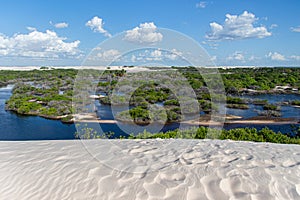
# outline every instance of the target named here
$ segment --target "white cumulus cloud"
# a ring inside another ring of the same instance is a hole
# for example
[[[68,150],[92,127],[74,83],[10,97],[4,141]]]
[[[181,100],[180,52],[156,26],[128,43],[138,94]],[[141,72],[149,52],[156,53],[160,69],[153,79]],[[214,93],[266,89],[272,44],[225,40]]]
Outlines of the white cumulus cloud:
[[[134,29],[126,31],[126,35],[125,35],[124,39],[130,42],[139,43],[141,44],[146,43],[154,43],[162,41],[163,37],[163,36],[161,33],[157,32],[157,28],[155,24],[152,22],[148,23],[143,23],[138,26],[140,27],[135,27]]]
[[[213,55],[215,56],[211,56],[210,60],[212,61],[216,61],[217,60],[217,56]]]
[[[270,24],[272,25],[268,28],[273,29],[278,27],[278,25],[276,24]]]
[[[63,28],[67,28],[68,27],[68,23],[64,22],[62,22],[54,24],[55,29],[56,28],[60,28],[58,29]]]
[[[267,37],[272,35],[272,33],[268,31],[266,27],[262,26],[259,26],[255,27],[254,25],[258,18],[256,18],[254,14],[245,11],[240,15],[234,15],[226,14],[226,18],[224,24],[219,24],[215,22],[210,23],[211,31],[205,36],[209,40],[216,40],[214,41],[223,40],[235,40],[239,39],[256,38],[262,38]]]
[[[31,31],[35,31],[38,30],[34,27],[27,27],[26,26],[27,30]]]
[[[153,57],[161,57],[162,53],[163,52],[159,49],[155,49],[157,50],[152,51],[150,55]]]
[[[238,51],[234,52],[231,56],[230,54],[227,58],[227,60],[234,60],[241,61],[245,61],[245,58],[243,54],[241,53],[243,52],[239,52]]]
[[[181,55],[182,57],[183,55],[184,54],[176,49],[173,49],[165,55],[166,58],[172,60],[180,59]]]
[[[207,2],[203,1],[202,1],[198,3],[196,3],[196,8],[205,8],[207,6]]]
[[[131,55],[123,55],[125,56],[119,59],[122,60],[127,60],[133,62],[142,62],[144,63],[150,61],[160,61],[161,63],[172,62],[174,62],[173,63],[181,60],[182,59],[181,57],[183,53],[175,49],[167,50],[163,50],[159,48],[155,49],[151,49],[141,50]]]
[[[98,32],[103,34],[107,37],[111,37],[111,35],[108,31],[103,28],[104,24],[103,19],[98,17],[99,16],[96,16],[94,17],[85,24],[87,26],[91,28],[94,32]]]
[[[261,57],[256,56],[252,55],[247,59],[250,61],[257,61],[261,59]]]
[[[291,27],[291,31],[294,32],[300,32],[300,26],[296,27]]]
[[[113,61],[117,59],[118,59],[121,54],[118,50],[114,49],[108,49],[110,50],[106,50],[102,52],[97,53],[97,59],[101,59],[105,61]]]
[[[32,31],[27,34],[14,34],[11,38],[3,34],[0,34],[0,55],[9,56],[37,57],[42,58],[57,58],[62,57],[75,56],[79,54],[80,52],[78,48],[80,41],[78,40],[71,42],[65,42],[66,38],[60,37],[54,31],[46,30],[46,32],[41,32],[35,29],[30,28],[28,29]]]
[[[269,52],[268,56],[267,54],[266,57],[271,58],[271,60],[280,61],[285,61],[286,60],[285,56],[277,52]]]
[[[300,60],[300,56],[298,55],[293,55],[291,56],[290,57],[290,58],[298,61]]]

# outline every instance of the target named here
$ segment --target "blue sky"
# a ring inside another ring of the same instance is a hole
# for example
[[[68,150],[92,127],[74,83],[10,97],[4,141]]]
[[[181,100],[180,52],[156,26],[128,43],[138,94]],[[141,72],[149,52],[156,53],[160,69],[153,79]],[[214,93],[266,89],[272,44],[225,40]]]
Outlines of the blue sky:
[[[113,38],[115,34],[126,31],[131,34],[130,40],[147,40],[152,39],[159,42],[166,37],[160,36],[159,28],[168,28],[183,33],[197,41],[208,53],[217,65],[247,65],[270,66],[300,66],[300,0],[214,0],[208,1],[186,0],[172,0],[116,1],[112,0],[108,1],[54,0],[36,1],[30,0],[24,1],[9,0],[0,2],[0,65],[80,65],[94,47],[109,38]],[[118,50],[106,52],[102,52],[102,58],[110,54],[118,55]],[[143,35],[147,29],[147,35]]]

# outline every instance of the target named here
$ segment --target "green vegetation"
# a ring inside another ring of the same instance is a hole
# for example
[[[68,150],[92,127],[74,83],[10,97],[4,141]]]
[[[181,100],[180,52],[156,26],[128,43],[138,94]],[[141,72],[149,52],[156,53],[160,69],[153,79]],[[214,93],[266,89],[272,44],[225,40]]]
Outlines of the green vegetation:
[[[246,103],[245,100],[238,97],[235,97],[227,96],[227,103],[230,104],[245,104]]]
[[[227,109],[228,108],[237,109],[249,109],[249,106],[245,104],[226,104]]]
[[[167,105],[172,106],[170,105],[179,106],[180,105],[178,100],[176,99],[170,99],[172,100],[168,100],[164,102],[164,105],[169,106]]]
[[[59,116],[68,115],[72,114],[71,103],[72,98],[69,93],[65,93],[60,95],[58,94],[58,90],[55,88],[44,89],[38,88],[25,84],[16,84],[12,92],[13,93],[10,99],[6,101],[6,109],[9,110],[14,111],[20,114],[31,115],[36,115],[43,116],[49,118],[55,118]]]
[[[47,81],[48,83],[52,82],[53,86],[55,84],[61,85],[62,84],[61,79],[74,79],[77,73],[77,70],[71,69],[53,69],[51,70],[40,70],[22,71],[18,71],[0,70],[0,82],[5,85],[13,83],[22,82],[39,81],[43,82]]]
[[[269,101],[265,100],[256,99],[251,102],[255,105],[264,105],[268,103],[268,102]]]
[[[144,72],[139,73],[144,78],[136,79],[130,79],[133,75],[123,70],[112,70],[108,69],[100,73],[92,70],[87,70],[96,76],[101,75],[95,91],[107,94],[107,96],[98,100],[103,104],[124,105],[127,101],[131,107],[130,110],[119,113],[117,118],[124,121],[130,121],[132,118],[134,122],[148,123],[154,120],[171,122],[184,120],[183,113],[194,112],[192,102],[184,93],[180,96],[176,95],[172,91],[167,85],[173,80],[177,80],[173,70],[164,73],[152,71],[143,76]],[[29,115],[37,115],[45,117],[60,118],[65,122],[70,121],[73,111],[71,107],[71,102],[73,95],[73,86],[77,71],[72,69],[54,69],[42,66],[43,70],[21,71],[0,71],[0,86],[11,84],[15,84],[12,97],[7,101],[6,109],[14,111],[20,114]],[[280,107],[275,105],[269,104],[264,100],[247,100],[236,96],[245,93],[259,94],[264,93],[294,93],[299,94],[298,89],[300,86],[300,68],[238,68],[234,69],[219,69],[225,87],[225,91],[228,95],[226,100],[228,108],[244,109],[248,109],[250,103],[263,106],[264,111],[259,114],[262,115],[276,117],[280,116]],[[200,110],[208,114],[218,109],[211,99],[219,99],[220,94],[216,93],[210,93],[207,84],[202,76],[196,68],[192,67],[172,67],[180,76],[184,76],[185,79],[178,79],[177,83],[179,88],[184,85],[186,79],[194,91],[197,98]],[[205,69],[205,73],[209,74],[208,79],[213,81],[214,73],[210,73],[210,69]],[[151,81],[147,81],[148,76],[159,77],[159,82]],[[190,103],[183,109],[179,106],[182,101]],[[275,86],[288,86],[287,89],[275,90]],[[300,105],[300,101],[292,101],[289,105]],[[162,108],[155,108],[157,104],[161,104]],[[133,85],[139,86],[133,90]],[[133,91],[127,94],[126,91]],[[125,75],[127,79],[122,79]],[[22,82],[26,84],[16,84]],[[129,68],[133,66],[125,66]],[[125,89],[122,90],[123,85]]]
[[[42,66],[39,68],[42,70],[48,70],[49,68],[50,67]]]
[[[222,77],[225,85],[225,89],[229,92],[229,89],[233,90],[234,87],[237,91],[242,88],[246,88],[256,90],[266,90],[266,92],[274,92],[270,90],[276,87],[274,86],[290,86],[294,88],[300,88],[300,79],[299,81],[300,69],[298,68],[240,68],[236,69],[221,69],[219,73],[222,73]]]
[[[178,121],[180,120],[182,116],[180,114],[181,112],[179,107],[171,107],[165,111],[165,110],[156,106],[156,108],[150,110],[149,111],[147,107],[144,107],[138,106],[133,108],[128,111],[128,110],[118,113],[117,117],[115,118],[121,121],[125,121],[129,122],[129,119],[133,119],[133,122],[142,124],[144,123],[148,124],[154,121],[159,122],[173,122]]]
[[[270,104],[265,104],[263,107],[264,110],[268,110],[279,111],[280,109],[280,107],[276,105]]]
[[[227,98],[226,102],[227,102],[226,106],[227,108],[240,109],[249,109],[249,107],[246,103],[245,99],[239,98],[240,97],[235,97],[227,96]]]
[[[290,137],[287,135],[281,134],[280,132],[276,133],[273,131],[267,128],[258,131],[257,129],[253,128],[240,128],[236,129],[232,129],[227,131],[222,131],[222,134],[220,135],[220,139],[242,140],[246,141],[263,142],[279,143],[292,144],[300,144],[300,139],[299,137],[295,138]]]
[[[295,68],[278,67],[274,68],[240,68],[218,69],[221,75],[224,83],[225,89],[228,94],[236,94],[241,93],[243,88],[254,90],[267,93],[280,92],[278,91],[274,91],[275,86],[289,86],[296,89],[300,88],[300,78],[299,80],[300,72],[300,68]],[[199,73],[197,73],[197,69],[190,67],[183,68],[179,67],[171,67],[180,71],[187,78],[194,89],[199,88],[207,86]],[[285,91],[279,91],[282,92],[292,92],[289,88]]]
[[[71,107],[72,103],[73,85],[73,81],[76,75],[76,70],[56,70],[38,71],[40,70],[27,71],[16,73],[15,71],[11,71],[4,73],[0,70],[0,79],[6,80],[5,76],[12,79],[6,82],[11,83],[16,83],[12,91],[12,95],[9,100],[6,101],[6,109],[25,115],[36,115],[52,119],[60,119],[64,122],[70,121],[72,117],[71,115],[73,111]],[[20,74],[22,75],[20,79]]]
[[[300,106],[300,100],[295,100],[291,102],[291,105]]]
[[[199,128],[195,127],[188,129],[182,130],[178,129],[166,132],[152,133],[145,131],[136,135],[123,136],[119,137],[122,139],[126,138],[131,139],[153,139],[157,138],[166,139],[174,138],[187,139],[206,139],[204,138],[212,139],[229,140],[242,141],[265,142],[275,143],[290,144],[300,144],[300,136],[299,131],[294,137],[289,135],[285,135],[279,132],[275,132],[267,128],[264,128],[260,130],[253,128],[239,128],[228,130],[220,130],[208,128],[203,126]],[[92,129],[93,128],[84,127],[79,130],[81,131],[76,133],[76,137],[83,139],[114,138],[112,132],[106,133],[103,135],[101,135]]]
[[[150,123],[154,121],[171,122],[176,122],[184,120],[183,113],[188,113],[193,111],[190,106],[193,102],[183,93],[180,95],[174,94],[171,89],[167,86],[170,81],[167,76],[175,76],[170,72],[166,71],[165,76],[152,70],[149,76],[158,74],[162,81],[158,83],[144,79],[129,79],[133,76],[124,70],[107,70],[101,73],[101,77],[97,85],[96,92],[101,92],[107,94],[107,97],[99,99],[102,104],[107,104],[122,105],[128,101],[131,108],[117,114],[117,119],[124,121],[132,121],[136,123]],[[77,71],[72,69],[53,69],[46,67],[40,67],[45,70],[19,71],[0,71],[0,86],[4,86],[8,84],[15,84],[11,97],[6,103],[6,109],[25,115],[36,115],[53,119],[59,119],[64,122],[71,122],[73,117],[72,101],[73,95],[73,86]],[[265,100],[252,100],[236,97],[246,92],[254,95],[264,93],[294,93],[299,94],[298,90],[300,86],[300,68],[262,68],[248,69],[244,68],[242,69],[221,69],[219,70],[223,79],[226,93],[229,94],[226,99],[227,107],[242,109],[248,109],[250,103],[262,106],[264,110],[258,114],[270,117],[280,117],[280,106],[276,105],[270,104]],[[151,134],[146,131],[136,136],[128,136],[128,138],[193,138],[198,139],[209,138],[239,140],[262,142],[289,143],[300,144],[299,131],[296,137],[281,134],[280,132],[276,133],[266,128],[261,130],[247,128],[217,131],[218,130],[201,127],[185,130],[177,130],[161,133]],[[186,79],[193,89],[197,98],[200,110],[208,114],[214,109],[218,109],[211,99],[218,99],[218,94],[211,94],[201,74],[194,67],[179,68],[173,67]],[[83,138],[104,138],[100,136],[93,130],[85,126]],[[289,86],[289,89],[274,90],[275,86]],[[300,101],[297,100],[289,102],[290,105],[300,105]],[[180,102],[184,102],[188,105],[186,108],[180,107]],[[177,83],[180,89],[184,82],[179,79]],[[99,72],[93,72],[95,76],[99,75]],[[127,95],[123,95],[128,91],[133,91]],[[132,85],[136,85],[139,87],[134,89]],[[121,78],[127,76],[127,81]],[[125,91],[122,90],[122,86],[125,86]]]

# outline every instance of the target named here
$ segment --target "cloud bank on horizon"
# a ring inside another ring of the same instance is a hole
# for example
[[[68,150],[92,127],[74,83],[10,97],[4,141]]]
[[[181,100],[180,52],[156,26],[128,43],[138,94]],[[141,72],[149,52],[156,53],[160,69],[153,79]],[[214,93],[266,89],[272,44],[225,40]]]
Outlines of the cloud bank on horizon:
[[[66,42],[66,38],[58,36],[56,32],[49,30],[44,31],[46,32],[41,32],[32,27],[28,27],[29,33],[25,34],[15,34],[11,37],[6,36],[2,34],[0,37],[0,56],[5,57],[5,56],[16,57],[41,58],[56,58],[69,56],[73,57],[81,52],[78,48],[80,41],[78,40],[71,42]]]
[[[247,2],[240,0],[230,8],[225,6],[225,2],[217,1],[199,1],[189,5],[185,2],[177,2],[170,5],[168,0],[163,2],[154,1],[146,5],[141,5],[136,2],[134,10],[124,2],[118,10],[113,3],[93,3],[94,12],[66,11],[67,5],[61,4],[61,10],[54,12],[49,3],[45,2],[34,6],[34,8],[43,14],[36,18],[25,17],[24,11],[14,12],[16,16],[9,18],[13,8],[13,3],[6,3],[6,9],[0,7],[0,17],[8,20],[0,22],[0,62],[4,65],[43,65],[79,65],[82,61],[96,45],[120,32],[126,33],[124,39],[130,43],[151,45],[164,41],[164,35],[159,31],[159,27],[168,28],[181,32],[193,38],[207,50],[214,62],[218,65],[246,65],[269,66],[300,66],[300,25],[298,19],[300,15],[296,8],[300,3],[294,2],[288,5],[283,3],[275,2],[272,5],[273,12],[265,9],[267,2],[262,3],[261,1]],[[119,56],[120,51],[114,48],[98,54],[99,58],[108,59],[112,56]],[[148,54],[149,58],[158,60],[167,57],[162,50],[158,49]],[[68,8],[83,9],[86,5],[80,3],[68,4]],[[131,56],[130,61],[134,64],[145,57]],[[276,16],[277,9],[283,13],[282,17]],[[177,8],[176,14],[171,10]],[[21,19],[22,23],[18,23],[17,19]],[[54,1],[53,6],[60,2]]]

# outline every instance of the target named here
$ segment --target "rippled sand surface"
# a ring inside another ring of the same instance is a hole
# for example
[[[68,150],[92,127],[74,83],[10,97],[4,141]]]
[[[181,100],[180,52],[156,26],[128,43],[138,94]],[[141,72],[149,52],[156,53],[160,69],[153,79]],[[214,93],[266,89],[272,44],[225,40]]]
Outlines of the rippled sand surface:
[[[259,199],[263,200],[270,199],[286,200],[291,199],[300,199],[300,146],[263,143],[241,142],[210,140],[169,140],[103,140],[71,141],[37,141],[15,142],[0,142],[0,200],[23,199],[37,200],[46,199],[110,199],[114,200],[123,199],[139,199],[143,200],[166,199],[174,200],[179,199],[196,200],[201,199]]]

